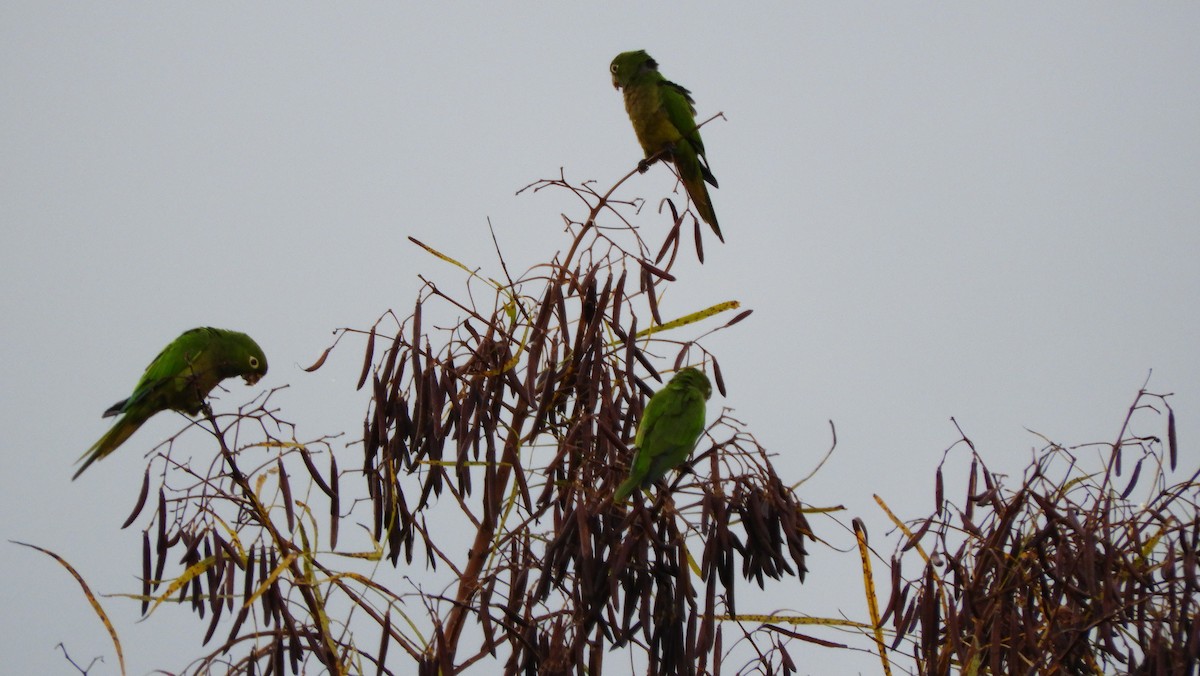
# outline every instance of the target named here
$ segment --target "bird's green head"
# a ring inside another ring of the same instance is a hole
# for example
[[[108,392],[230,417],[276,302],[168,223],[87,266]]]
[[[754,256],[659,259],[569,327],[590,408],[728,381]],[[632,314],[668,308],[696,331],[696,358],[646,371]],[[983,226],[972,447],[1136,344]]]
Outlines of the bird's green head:
[[[228,362],[235,373],[243,378],[247,385],[253,385],[267,373],[268,365],[265,354],[257,342],[244,333],[233,331],[224,331],[229,345]]]
[[[687,367],[680,370],[671,380],[670,385],[677,386],[684,388],[692,388],[701,392],[706,400],[710,399],[712,392],[712,387],[709,378],[701,371],[695,368]]]
[[[627,86],[639,76],[647,72],[656,71],[658,64],[643,50],[638,50],[620,53],[614,58],[610,66],[610,71],[614,87],[619,89]]]

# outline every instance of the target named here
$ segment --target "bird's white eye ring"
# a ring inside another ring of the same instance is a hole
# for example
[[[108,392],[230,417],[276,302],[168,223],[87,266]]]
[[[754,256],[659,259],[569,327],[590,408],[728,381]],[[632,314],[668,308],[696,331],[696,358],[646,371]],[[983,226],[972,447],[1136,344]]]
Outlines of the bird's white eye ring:
[[[618,68],[617,64],[612,64],[610,67],[610,71],[615,74],[617,73]]]
[[[249,364],[251,368],[258,368],[259,364],[257,357],[251,356],[249,359]]]

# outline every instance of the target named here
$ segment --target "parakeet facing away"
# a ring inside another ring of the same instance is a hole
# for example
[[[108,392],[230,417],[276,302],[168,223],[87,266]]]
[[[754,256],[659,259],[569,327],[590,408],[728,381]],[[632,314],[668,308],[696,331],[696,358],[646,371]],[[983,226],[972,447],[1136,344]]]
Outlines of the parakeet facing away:
[[[643,50],[620,53],[613,59],[610,68],[614,87],[622,90],[626,109],[647,160],[662,151],[673,161],[682,182],[703,220],[708,223],[721,241],[723,239],[705,182],[718,187],[717,181],[709,169],[702,141],[695,120],[695,110],[689,90],[664,78],[659,72],[657,62]]]
[[[129,398],[116,403],[104,413],[102,417],[121,416],[116,422],[80,459],[84,465],[73,475],[74,480],[94,462],[112,453],[155,413],[170,409],[196,416],[204,409],[206,396],[223,379],[235,376],[242,376],[248,385],[255,384],[267,371],[267,360],[260,346],[246,334],[234,331],[205,327],[186,331],[164,348],[146,369]]]
[[[711,395],[711,383],[704,373],[694,368],[688,367],[679,371],[666,386],[651,397],[643,413],[635,439],[636,451],[629,478],[618,487],[613,496],[614,502],[624,501],[634,490],[649,485],[664,476],[667,471],[684,463],[695,446],[705,426],[705,404]]]

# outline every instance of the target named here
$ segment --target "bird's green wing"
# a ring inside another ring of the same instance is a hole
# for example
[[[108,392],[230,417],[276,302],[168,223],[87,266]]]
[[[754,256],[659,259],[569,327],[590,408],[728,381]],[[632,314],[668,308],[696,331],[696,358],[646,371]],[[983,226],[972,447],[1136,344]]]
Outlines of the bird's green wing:
[[[121,413],[144,408],[154,412],[167,409],[177,410],[195,416],[202,410],[205,399],[222,379],[241,375],[249,385],[255,383],[267,370],[266,356],[256,342],[244,333],[208,327],[202,327],[187,331],[166,347],[147,368],[134,393],[122,408]]]
[[[664,108],[671,123],[691,146],[699,160],[699,170],[705,181],[715,187],[719,187],[716,179],[708,166],[705,150],[699,129],[696,123],[694,103],[689,90],[672,82],[663,80],[662,85],[662,99]]]
[[[704,398],[691,387],[679,392],[672,402],[672,410],[659,418],[658,423],[648,435],[647,448],[652,448],[650,467],[644,481],[654,482],[663,477],[669,470],[680,466],[687,460],[704,428],[705,416]]]
[[[644,410],[635,439],[636,450],[629,477],[620,485],[614,494],[614,501],[624,500],[635,490],[654,479],[647,477],[655,464],[656,457],[661,451],[658,444],[647,444],[647,439],[655,440],[658,435],[654,432],[665,415],[669,416],[674,397],[668,386],[653,395]]]
[[[204,398],[216,383],[211,374],[212,346],[217,337],[215,330],[204,327],[186,331],[165,347],[146,369],[130,397],[117,412],[128,414],[132,413],[144,418],[166,409],[173,409],[196,415],[201,410]]]

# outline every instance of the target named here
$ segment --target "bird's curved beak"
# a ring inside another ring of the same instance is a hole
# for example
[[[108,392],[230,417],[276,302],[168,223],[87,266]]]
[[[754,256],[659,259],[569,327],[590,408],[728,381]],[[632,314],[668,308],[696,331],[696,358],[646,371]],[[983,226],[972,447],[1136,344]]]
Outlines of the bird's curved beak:
[[[614,78],[612,82],[614,89],[619,90],[620,90],[620,86],[618,81]]]
[[[257,383],[261,378],[263,374],[255,373],[251,373],[244,376],[244,380],[249,387]]]

